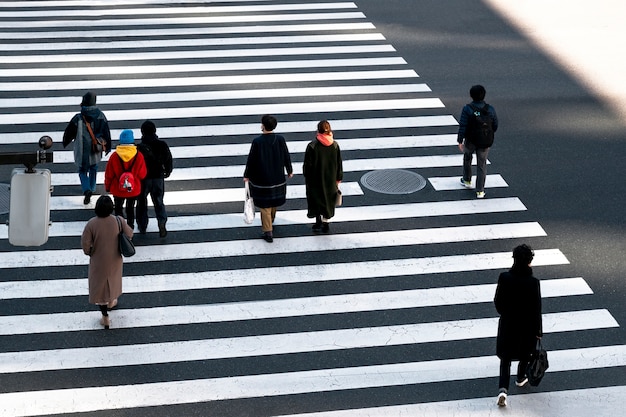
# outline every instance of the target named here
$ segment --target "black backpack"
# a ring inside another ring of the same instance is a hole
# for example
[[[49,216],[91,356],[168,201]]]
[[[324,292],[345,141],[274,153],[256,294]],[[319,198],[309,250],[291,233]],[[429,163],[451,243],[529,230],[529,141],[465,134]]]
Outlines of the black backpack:
[[[494,141],[493,119],[489,111],[489,105],[485,103],[484,107],[480,108],[472,104],[469,105],[473,112],[469,118],[465,136],[469,142],[473,144],[480,149],[491,147]]]

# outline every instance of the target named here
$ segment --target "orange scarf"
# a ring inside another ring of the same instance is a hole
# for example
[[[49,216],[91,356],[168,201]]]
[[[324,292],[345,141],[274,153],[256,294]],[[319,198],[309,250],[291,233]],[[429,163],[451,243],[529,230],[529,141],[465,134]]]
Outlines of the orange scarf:
[[[328,133],[317,133],[316,139],[324,146],[331,146],[334,140],[332,131]]]

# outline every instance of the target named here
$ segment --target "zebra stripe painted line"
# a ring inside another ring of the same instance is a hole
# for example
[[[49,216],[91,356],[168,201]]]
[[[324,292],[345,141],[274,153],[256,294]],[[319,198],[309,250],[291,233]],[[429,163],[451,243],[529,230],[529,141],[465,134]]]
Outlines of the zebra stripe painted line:
[[[499,365],[498,357],[493,356],[465,358],[343,368],[255,375],[112,386],[11,393],[0,394],[0,402],[5,417],[71,413],[204,402],[243,398],[265,397],[369,388],[399,386],[458,380],[466,380],[497,377]],[[626,366],[626,345],[551,351],[551,366],[547,373]]]
[[[124,290],[126,294],[223,288],[348,280],[374,278],[389,278],[415,275],[418,280],[420,275],[505,269],[511,267],[511,257],[510,252],[476,254],[374,261],[358,261],[347,263],[341,263],[243,269],[208,271],[201,271],[186,273],[128,276],[124,276]],[[85,295],[87,284],[87,278],[28,281],[12,281],[0,282],[0,299],[65,297]],[[534,266],[564,265],[569,263],[565,256],[557,249],[540,249],[535,251]],[[580,283],[580,278],[572,278],[573,282]]]
[[[0,28],[9,29],[57,28],[78,27],[101,27],[132,26],[137,27],[141,26],[166,25],[180,26],[185,25],[206,25],[232,23],[286,22],[297,21],[322,21],[360,19],[364,19],[365,15],[360,12],[337,12],[335,13],[300,13],[266,14],[220,16],[178,17],[174,18],[117,19],[57,20],[36,20],[18,19],[0,21]]]
[[[455,146],[456,142],[456,134],[443,134],[439,135],[425,135],[390,137],[358,138],[347,139],[337,138],[342,151],[355,150],[390,149]],[[250,143],[232,144],[181,146],[172,146],[170,150],[174,159],[190,159],[225,156],[247,156],[250,150]],[[55,150],[53,163],[60,164],[74,164],[73,152]],[[304,153],[310,140],[303,141],[287,141],[287,145],[291,154],[298,153]],[[106,162],[111,154],[103,156],[102,160]],[[138,129],[135,135],[138,139],[141,135]]]
[[[166,73],[224,71],[238,71],[250,69],[250,62],[219,62],[218,63],[180,64],[140,65],[95,67],[70,67],[5,69],[0,72],[0,77],[26,77],[77,76],[87,73],[93,76],[102,75],[113,77],[124,74],[161,74]],[[406,65],[406,61],[402,58],[396,57],[389,57],[385,58],[365,58],[331,59],[294,60],[286,61],[255,61],[255,69],[287,69],[318,68],[388,66],[395,65]]]
[[[452,201],[413,203],[384,205],[377,206],[338,207],[333,218],[333,223],[379,220],[459,215],[469,213],[491,213],[521,211],[526,211],[525,207],[517,197],[480,199]],[[252,224],[243,224],[241,213],[183,216],[169,216],[167,226],[170,232],[182,231],[256,227],[260,226],[260,219],[256,217]],[[80,236],[85,226],[85,220],[75,222],[53,222],[49,229],[49,237],[70,236]],[[287,225],[308,224],[312,221],[307,218],[307,210],[280,210],[274,224],[278,226]],[[8,226],[0,223],[0,239],[8,239]],[[158,232],[157,224],[149,223],[147,232]]]
[[[394,48],[389,45],[349,45],[344,46],[326,46],[322,47],[304,46],[298,48],[282,47],[261,48],[181,51],[141,52],[131,52],[104,54],[85,54],[39,55],[11,56],[6,63],[21,64],[33,64],[39,61],[47,63],[73,63],[98,62],[102,61],[109,62],[128,62],[144,60],[158,60],[205,59],[231,58],[236,57],[278,56],[315,55],[352,54],[371,54],[395,52]],[[93,48],[89,43],[83,48]],[[171,42],[170,46],[174,46],[176,42]],[[249,43],[254,43],[252,37]],[[130,42],[136,46],[137,42]],[[310,42],[316,41],[313,38]],[[161,47],[169,46],[166,44]]]
[[[428,180],[436,191],[458,190],[467,188],[460,182],[461,174],[454,177],[429,177]],[[488,174],[485,183],[485,188],[497,188],[508,187],[508,185],[502,176],[498,174]],[[476,176],[474,175],[471,180],[472,184],[476,185]]]
[[[301,97],[354,95],[365,94],[370,95],[383,94],[432,92],[426,84],[409,84],[363,85],[356,86],[308,87],[265,89],[256,89],[217,91],[201,91],[197,92],[121,95],[97,95],[98,106],[138,103],[154,103],[229,100],[237,99],[268,98]],[[0,108],[10,109],[14,108],[38,106],[43,107],[48,106],[58,108],[62,106],[76,107],[77,98],[72,96],[58,97],[48,97],[0,99]]]
[[[79,9],[55,9],[40,11],[36,10],[26,11],[0,11],[0,19],[8,18],[9,19],[19,17],[25,19],[43,17],[49,18],[56,17],[82,17],[101,18],[105,16],[130,16],[155,15],[164,15],[168,16],[180,14],[207,14],[251,12],[286,11],[341,9],[353,9],[358,7],[352,2],[337,2],[333,3],[316,3],[294,4],[262,5],[227,6],[219,6],[215,5],[209,6],[169,7],[121,8],[118,9],[110,8],[101,9],[95,8],[89,10]],[[130,21],[129,27],[133,25],[133,21]]]
[[[244,201],[243,179],[241,188],[204,189],[196,190],[170,191],[165,193],[164,202],[166,206],[175,206],[193,204],[207,204]],[[91,204],[83,205],[83,196],[53,196],[50,200],[50,210],[92,210],[99,195],[93,195]],[[288,185],[287,190],[287,199],[302,199],[306,198],[306,194],[305,185]],[[352,196],[363,195],[363,192],[358,183],[354,182],[341,183],[341,189],[344,196]],[[149,205],[153,204],[149,198]],[[242,174],[243,170],[238,171]]]
[[[367,248],[405,246],[444,243],[509,239],[547,236],[542,227],[536,222],[497,224],[387,231],[278,238],[270,245],[260,239],[223,241],[137,247],[136,255],[126,260],[126,264],[171,260],[198,259],[269,254],[312,252]],[[88,265],[88,257],[79,249],[67,249],[65,250],[38,250],[0,253],[0,268],[18,268],[50,266]]]
[[[403,345],[488,338],[495,338],[498,326],[498,317],[466,320],[333,330],[226,338],[101,347],[74,348],[0,353],[0,370],[1,374],[77,369],[140,365],[275,355]],[[548,334],[573,331],[620,327],[607,310],[586,310],[544,314],[543,321]]]
[[[569,417],[587,417],[591,416],[604,417],[616,416],[615,412],[622,409],[626,399],[626,386],[613,386],[607,387],[549,392],[518,394],[508,398],[509,404],[504,411],[494,408],[495,396],[491,397],[415,404],[356,409],[346,409],[342,410],[283,415],[280,417],[350,417],[357,416],[380,417],[415,416],[426,417],[439,417],[449,415],[457,417],[481,417],[498,416],[504,414],[508,417],[517,417],[540,416],[546,415],[546,409],[550,409],[550,416]]]
[[[457,154],[451,155],[440,155],[409,157],[354,159],[343,160],[343,172],[354,172],[387,169],[415,169],[439,167],[460,167],[463,163],[462,156]],[[225,178],[241,178],[246,165],[227,165],[225,166],[217,166],[176,168],[166,181],[180,181]],[[57,173],[52,175],[52,186],[69,185],[78,185],[78,178],[76,173]],[[302,174],[302,164],[294,164],[292,172],[296,175]],[[97,184],[104,184],[103,174],[97,178]],[[490,187],[499,184],[495,182]],[[461,185],[458,176],[457,181]]]
[[[496,287],[490,284],[420,289],[348,294],[286,299],[250,301],[199,305],[193,305],[158,307],[131,309],[117,309],[111,318],[114,328],[121,329],[207,323],[227,322],[350,313],[484,303],[492,302]],[[0,317],[0,335],[52,333],[92,330],[100,328],[98,311],[1,316]],[[545,293],[541,297],[560,297],[591,294],[591,290],[583,279],[554,279],[543,282],[542,289]]]
[[[129,78],[125,79],[120,77],[114,80],[98,79],[87,81],[78,81],[8,82],[0,82],[0,91],[39,91],[89,89],[114,89],[162,87],[207,86],[230,84],[234,85],[243,84],[280,83],[295,83],[319,81],[346,81],[414,78],[418,77],[414,70],[403,69],[401,70],[372,70],[302,73],[264,74],[231,75],[209,76],[193,76],[169,78],[155,78],[143,79]]]
[[[296,35],[213,38],[204,38],[202,45],[240,45],[243,40],[247,45],[255,42],[259,44],[270,43],[284,43],[279,39],[294,36],[294,42],[302,43],[304,38],[326,41],[331,39],[335,39],[340,42],[386,40],[383,35],[375,32],[365,33],[349,33],[365,30],[373,30],[377,28],[369,22],[348,22],[338,23],[292,24],[253,26],[233,26],[221,27],[217,26],[187,27],[164,27],[157,29],[143,29],[127,28],[107,30],[92,30],[84,33],[86,37],[82,40],[78,39],[74,42],[51,42],[51,49],[79,49],[87,45],[93,48],[102,48],[109,42],[113,49],[134,48],[139,47],[137,41],[111,41],[116,38],[142,37],[153,38],[161,36],[193,36],[182,40],[181,46],[192,46],[197,44],[197,37],[204,35],[216,35],[249,33],[298,32],[336,32],[343,31],[348,33],[335,35],[308,35],[302,36]],[[30,32],[21,30],[13,32],[0,32],[0,39],[18,39],[22,40],[43,39],[57,39],[76,38],[76,31]],[[31,42],[20,42],[21,49],[11,44],[0,44],[0,50],[11,51],[21,51],[46,50],[47,43]],[[141,40],[141,45],[145,47],[160,47],[162,40],[154,39]],[[108,42],[98,41],[99,38],[106,38]]]
[[[271,114],[287,114],[310,113],[338,112],[373,111],[413,109],[435,109],[445,107],[439,99],[431,98],[418,98],[416,99],[402,99],[318,102],[275,104],[236,105],[146,109],[120,110],[109,110],[105,113],[110,120],[120,120],[133,121],[151,119],[166,119],[191,118]],[[41,123],[59,123],[68,122],[77,112],[57,112],[55,113],[16,113],[5,115],[0,115],[0,124],[29,124],[36,115]]]
[[[450,115],[439,115],[435,116],[426,116],[358,119],[340,119],[332,121],[334,131],[351,130],[360,131],[374,129],[411,128],[432,127],[458,126],[456,119]],[[178,127],[162,127],[158,129],[159,135],[164,138],[186,138],[190,137],[205,138],[219,135],[221,137],[235,135],[259,135],[259,123],[245,123],[241,124],[207,125]],[[27,131],[29,132],[0,133],[0,144],[13,144],[22,143],[34,145],[41,135],[49,135],[56,141],[60,141],[63,135],[63,131]],[[303,120],[294,122],[280,122],[276,133],[285,135],[289,133],[304,132],[309,132],[313,135],[319,120]],[[121,130],[113,129],[111,133],[112,137],[119,137]]]

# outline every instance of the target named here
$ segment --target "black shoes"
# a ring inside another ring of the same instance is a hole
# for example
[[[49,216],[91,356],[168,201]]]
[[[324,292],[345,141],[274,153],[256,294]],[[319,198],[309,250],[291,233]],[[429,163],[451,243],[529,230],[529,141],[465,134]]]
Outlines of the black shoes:
[[[158,225],[159,231],[159,235],[161,238],[165,238],[167,235],[167,231],[165,225],[166,224],[160,224]]]
[[[270,243],[274,242],[273,241],[273,235],[271,231],[269,232],[264,232],[261,237],[267,242]]]
[[[93,194],[92,191],[88,190],[84,192],[84,201],[83,201],[85,205],[89,204],[90,203],[92,194]]]

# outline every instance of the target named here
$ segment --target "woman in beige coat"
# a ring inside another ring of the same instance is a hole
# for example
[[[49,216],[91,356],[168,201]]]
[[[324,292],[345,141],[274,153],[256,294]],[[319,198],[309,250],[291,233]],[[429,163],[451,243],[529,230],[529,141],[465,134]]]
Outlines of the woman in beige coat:
[[[102,314],[101,324],[107,330],[111,323],[107,311],[117,305],[117,299],[122,293],[122,275],[123,259],[119,250],[118,236],[120,229],[120,223],[125,235],[132,238],[133,232],[123,217],[119,217],[120,222],[118,225],[118,217],[111,215],[113,211],[113,202],[109,196],[101,196],[97,201],[95,207],[96,216],[88,221],[82,234],[81,243],[84,253],[90,257],[88,274],[89,296],[89,303],[98,305]]]

